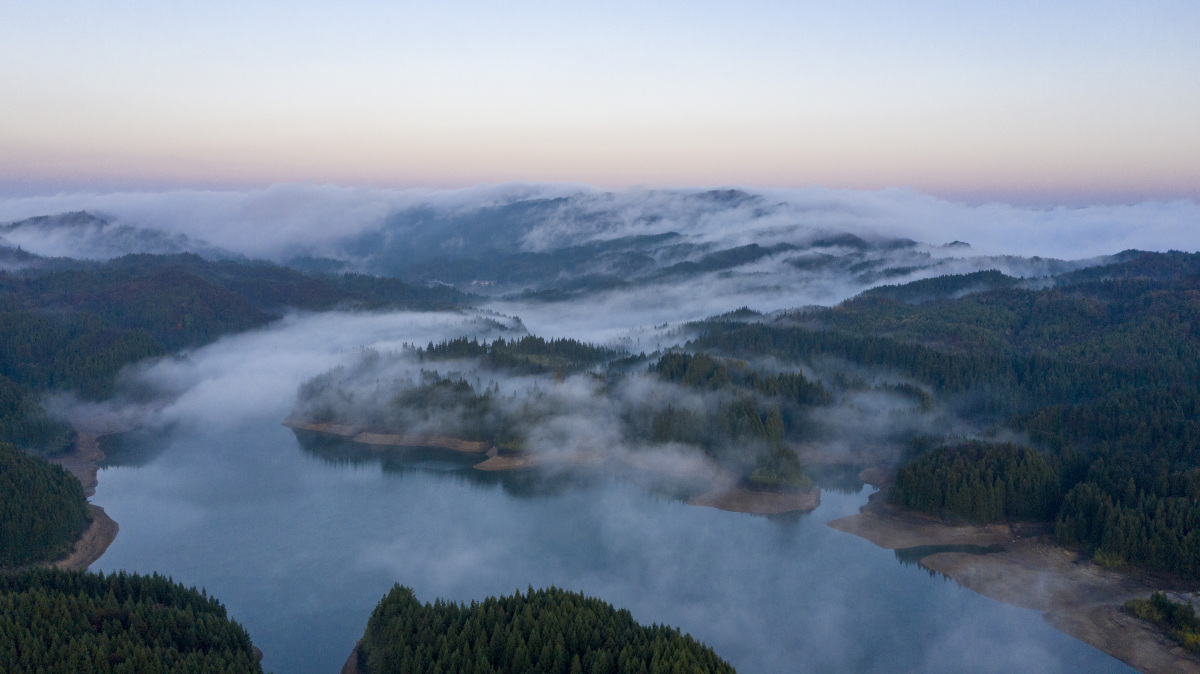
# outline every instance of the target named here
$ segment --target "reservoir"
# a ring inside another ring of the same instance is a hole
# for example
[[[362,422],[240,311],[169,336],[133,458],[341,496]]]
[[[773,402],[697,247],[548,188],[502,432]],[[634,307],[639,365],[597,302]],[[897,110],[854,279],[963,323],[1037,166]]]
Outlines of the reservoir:
[[[640,623],[668,623],[706,643],[741,672],[1129,672],[1125,664],[1044,624],[1040,613],[990,600],[825,523],[856,512],[872,490],[842,477],[822,493],[821,504],[813,513],[769,518],[688,505],[672,494],[604,476],[583,482],[480,476],[468,466],[431,452],[412,460],[365,458],[320,449],[282,425],[301,382],[331,367],[348,350],[463,334],[460,317],[409,316],[299,317],[269,329],[225,339],[188,355],[142,369],[141,380],[173,388],[171,402],[153,416],[157,431],[140,431],[104,440],[109,457],[94,498],[120,526],[120,535],[91,570],[157,572],[216,595],[264,652],[264,671],[336,673],[347,658],[375,605],[394,583],[411,586],[423,602],[440,598],[467,602],[520,589],[553,585],[590,594],[630,611]]]
[[[265,418],[244,427],[213,432],[178,432],[107,443],[116,461],[140,463],[104,469],[95,498],[121,526],[120,535],[93,570],[158,571],[217,595],[265,653],[264,669],[279,672],[337,672],[377,602],[394,582],[412,586],[423,601],[444,598],[465,601],[525,588],[552,585],[581,591],[629,609],[640,623],[667,622],[704,641],[743,672],[963,672],[1130,672],[1122,663],[1046,625],[1038,612],[1007,606],[964,589],[863,540],[824,526],[827,521],[857,512],[871,488],[852,493],[824,490],[820,507],[810,514],[769,518],[697,507],[614,480],[544,486],[474,478],[467,468],[447,461],[336,463],[306,451],[279,419]]]

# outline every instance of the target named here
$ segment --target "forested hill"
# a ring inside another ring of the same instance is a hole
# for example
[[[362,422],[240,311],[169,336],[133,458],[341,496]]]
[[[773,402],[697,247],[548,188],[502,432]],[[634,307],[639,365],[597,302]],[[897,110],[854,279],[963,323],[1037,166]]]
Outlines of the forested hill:
[[[92,520],[80,481],[62,468],[21,452],[8,443],[0,442],[0,569],[53,560],[70,552],[72,544]]]
[[[540,672],[557,674],[612,673],[670,674],[679,673],[734,673],[733,668],[719,658],[712,650],[676,629],[658,625],[647,627],[637,624],[627,610],[619,610],[600,600],[554,588],[485,599],[467,606],[443,601],[421,604],[410,588],[395,586],[374,610],[359,648],[358,667],[369,674],[444,672]]]
[[[186,588],[158,575],[97,574],[39,569],[17,574],[0,574],[0,663],[7,674],[55,672],[159,674],[193,672],[209,672],[225,674],[262,674],[246,629],[228,618],[225,609],[217,600],[193,588]]]
[[[1012,279],[995,272],[937,279],[870,291],[833,308],[788,315],[756,323],[713,321],[697,325],[699,334],[689,347],[739,357],[772,356],[791,362],[842,362],[903,375],[934,390],[940,401],[982,429],[1006,429],[1025,433],[1059,483],[1052,510],[1057,540],[1093,552],[1099,560],[1200,577],[1200,254],[1124,252],[1111,264],[1035,280]],[[950,448],[905,472],[905,503],[956,515],[1017,512],[997,497],[996,480],[1033,478],[1035,462],[1019,458],[1009,465],[1024,467],[1010,476],[979,464],[1016,451]]]
[[[291,309],[317,311],[333,309],[443,309],[465,305],[471,298],[447,287],[418,287],[395,280],[356,275],[312,275],[268,263],[230,260],[209,261],[193,254],[159,255],[138,254],[117,258],[104,263],[68,260],[30,261],[26,267],[0,272],[0,386],[0,439],[33,450],[56,449],[67,442],[66,430],[47,420],[35,401],[47,390],[72,390],[87,398],[102,398],[110,393],[117,371],[133,361],[211,342],[220,336],[262,326]]]

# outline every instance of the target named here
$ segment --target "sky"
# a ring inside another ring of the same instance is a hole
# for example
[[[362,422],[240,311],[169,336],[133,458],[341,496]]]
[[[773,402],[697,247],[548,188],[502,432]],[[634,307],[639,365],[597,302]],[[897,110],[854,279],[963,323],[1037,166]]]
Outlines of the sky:
[[[282,183],[449,188],[520,181],[588,184],[597,187],[738,185],[774,188],[903,188],[970,202],[1114,203],[1200,197],[1200,2],[738,2],[361,2],[355,3],[212,1],[204,3],[0,1],[0,194],[211,187],[238,189]]]

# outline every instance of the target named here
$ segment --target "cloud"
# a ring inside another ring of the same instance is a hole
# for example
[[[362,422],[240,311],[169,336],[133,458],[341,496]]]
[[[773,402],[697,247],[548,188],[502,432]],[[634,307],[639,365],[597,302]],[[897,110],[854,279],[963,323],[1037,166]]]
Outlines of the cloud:
[[[1038,255],[1071,259],[1116,253],[1126,248],[1200,250],[1200,203],[1190,200],[1079,207],[1038,208],[1001,204],[966,205],[903,189],[865,191],[812,188],[796,190],[749,190],[744,194],[691,189],[598,191],[578,185],[508,184],[453,190],[397,190],[298,184],[283,184],[246,191],[182,190],[159,192],[77,193],[52,196],[0,198],[0,222],[76,210],[89,210],[122,224],[180,234],[249,256],[280,260],[296,255],[343,255],[348,241],[383,229],[389,217],[424,209],[452,217],[529,199],[570,197],[548,215],[520,224],[519,239],[523,250],[542,251],[594,240],[675,231],[691,242],[725,246],[788,241],[822,232],[844,232],[887,237],[906,237],[933,244],[967,240],[982,254]],[[449,241],[456,233],[444,232]]]

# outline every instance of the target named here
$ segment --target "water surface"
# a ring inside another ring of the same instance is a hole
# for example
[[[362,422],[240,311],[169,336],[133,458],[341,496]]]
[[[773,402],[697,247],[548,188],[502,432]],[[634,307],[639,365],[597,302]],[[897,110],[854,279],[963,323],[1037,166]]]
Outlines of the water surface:
[[[824,491],[821,508],[808,515],[768,518],[701,508],[616,480],[551,485],[475,477],[461,464],[427,455],[422,462],[334,461],[304,449],[275,410],[242,414],[234,424],[185,425],[171,433],[110,443],[114,464],[101,472],[95,498],[122,527],[115,543],[93,569],[157,571],[217,595],[265,653],[264,668],[278,672],[337,672],[362,631],[373,607],[393,583],[409,584],[424,601],[439,597],[465,601],[524,588],[552,585],[586,592],[630,610],[639,622],[669,622],[712,646],[742,672],[1127,672],[1124,664],[1045,625],[1038,612],[1002,605],[897,559],[895,553],[826,526],[826,522],[855,512],[870,490]]]

